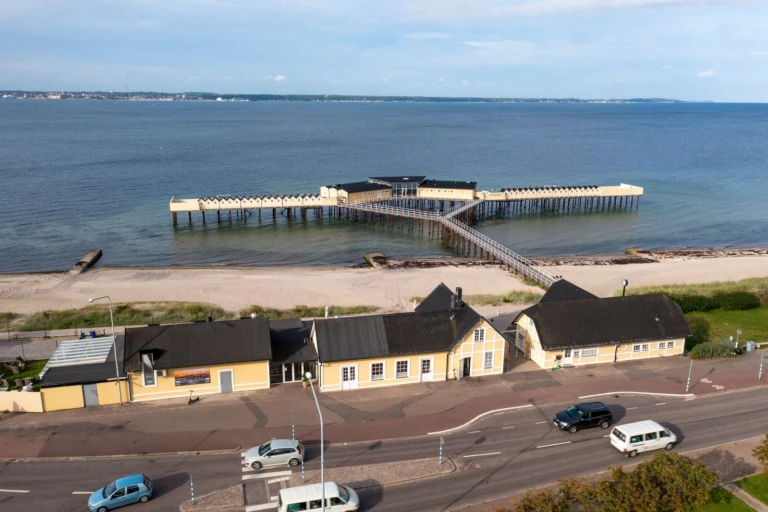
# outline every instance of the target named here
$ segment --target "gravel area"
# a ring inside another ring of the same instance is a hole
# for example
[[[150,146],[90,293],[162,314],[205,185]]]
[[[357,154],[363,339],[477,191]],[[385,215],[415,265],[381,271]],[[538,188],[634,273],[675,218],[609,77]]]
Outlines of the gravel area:
[[[50,357],[57,347],[57,341],[52,339],[46,340],[20,342],[16,340],[8,341],[0,341],[0,361],[10,361],[23,354],[25,358],[29,360],[42,359],[46,359]]]
[[[239,508],[244,506],[244,498],[242,484],[238,485],[219,491],[214,492],[183,503],[180,507],[181,512],[205,511],[212,510],[222,510],[237,507]]]
[[[402,482],[432,477],[453,472],[457,468],[450,459],[444,458],[442,466],[433,458],[410,461],[335,468],[325,469],[325,481],[334,482],[358,489],[367,487],[389,485]],[[306,471],[304,480],[299,472],[293,474],[293,486],[320,483],[320,470]]]

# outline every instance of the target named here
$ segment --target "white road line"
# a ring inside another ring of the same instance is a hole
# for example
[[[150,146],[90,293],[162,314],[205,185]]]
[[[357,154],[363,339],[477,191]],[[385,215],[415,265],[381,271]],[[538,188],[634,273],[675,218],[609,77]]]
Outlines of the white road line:
[[[276,501],[278,500],[278,496],[271,496],[270,499],[272,501]]]
[[[290,477],[280,477],[282,478],[278,478],[267,480],[267,484],[271,484],[290,480]]]
[[[631,407],[629,408],[625,409],[627,410],[633,410],[639,408],[637,407]]]
[[[463,424],[459,426],[436,432],[430,432],[426,435],[443,435],[463,428],[473,423],[486,416],[520,409],[531,408],[534,406],[531,404],[527,404],[527,405],[511,407],[499,409],[488,411],[479,415]]]
[[[264,510],[275,509],[278,507],[278,503],[268,503],[264,504],[247,506],[245,509],[246,512],[252,512]]]
[[[542,421],[534,423],[538,425],[539,424],[549,423],[548,422],[548,421]]]
[[[23,490],[5,489],[0,489],[0,492],[15,493],[28,493],[31,491],[27,490]]]
[[[245,457],[247,452],[241,452],[240,456],[242,457],[240,458],[244,458]]]
[[[538,446],[535,448],[539,449],[544,448],[557,446],[570,444],[573,442],[571,441],[566,441],[568,442],[564,442],[552,444]]]
[[[654,404],[657,406],[666,405],[666,402],[663,402],[661,403]]]
[[[73,491],[72,494],[75,495],[89,495],[93,493],[93,491]]]
[[[511,429],[516,427],[513,426],[508,426],[506,427],[501,428],[503,429]]]
[[[609,435],[604,435],[603,438],[607,438],[611,436]]]
[[[293,473],[290,471],[280,471],[278,472],[273,472],[251,475],[243,475],[242,478],[244,480],[259,479],[263,479],[273,477],[278,477],[289,476]]]
[[[463,455],[463,458],[467,458],[478,457],[487,456],[498,455],[502,453],[500,452],[493,452],[489,453],[479,454]]]
[[[471,434],[477,433],[479,433],[482,431],[480,430],[475,430],[477,431],[473,431],[467,432]]]
[[[688,398],[684,399],[684,401],[688,401],[695,400],[696,397],[690,397],[692,398]]]

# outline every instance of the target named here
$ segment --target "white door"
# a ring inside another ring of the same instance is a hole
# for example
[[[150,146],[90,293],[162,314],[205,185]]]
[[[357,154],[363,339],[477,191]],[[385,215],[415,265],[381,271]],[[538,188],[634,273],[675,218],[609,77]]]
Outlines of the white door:
[[[341,366],[341,389],[343,390],[356,389],[358,386],[356,366]]]
[[[562,361],[562,365],[571,365],[573,362],[572,350],[569,348],[565,348],[563,354]]]
[[[433,362],[431,358],[425,358],[420,360],[420,382],[428,382],[433,380],[434,369],[433,368]]]

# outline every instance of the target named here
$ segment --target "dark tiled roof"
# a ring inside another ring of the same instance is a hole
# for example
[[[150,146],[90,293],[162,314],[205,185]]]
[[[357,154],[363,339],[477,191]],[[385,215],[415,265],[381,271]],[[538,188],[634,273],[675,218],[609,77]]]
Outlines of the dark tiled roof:
[[[582,347],[681,338],[691,334],[688,324],[679,306],[664,294],[647,295],[548,302],[540,303],[532,317],[534,322],[543,348],[549,350],[570,347]]]
[[[412,183],[419,184],[427,177],[423,176],[389,176],[387,177],[369,177],[368,180],[375,180],[392,184],[393,183]]]
[[[426,180],[420,184],[420,187],[433,188],[463,189],[472,190],[476,190],[476,182],[464,181],[457,181],[435,180]]]
[[[369,316],[351,317],[315,320],[315,327],[319,358],[321,362],[331,362],[379,357],[388,355],[388,349],[384,323],[381,315],[373,315]]]
[[[269,360],[271,356],[269,321],[265,318],[243,320],[208,322],[188,324],[152,326],[126,329],[125,338],[125,371],[137,371],[141,369],[141,351],[152,351],[156,369],[166,369],[185,368],[194,366],[215,365],[252,361]]]
[[[564,279],[560,279],[552,284],[540,300],[540,303],[571,300],[594,299],[599,297],[587,291]],[[531,317],[535,314],[538,304],[535,304],[522,312]]]
[[[271,340],[272,356],[272,361],[276,363],[288,363],[312,361],[317,361],[317,354],[314,345],[311,341],[311,332],[312,322],[304,322],[297,318],[292,319],[270,320],[269,323]],[[310,339],[309,343],[305,342]]]
[[[389,351],[387,355],[398,355],[441,352],[449,351],[457,340],[463,322],[468,315],[469,309],[448,311],[440,311],[424,313],[405,313],[385,315],[383,317]]]
[[[420,303],[419,303],[415,309],[416,312],[429,312],[450,309],[451,305],[451,301],[454,296],[454,292],[443,283],[441,283]]]
[[[392,187],[386,185],[378,184],[367,182],[353,182],[355,183],[338,184],[332,185],[328,185],[328,187],[343,190],[349,193],[353,193],[369,191],[382,190],[387,190]]]

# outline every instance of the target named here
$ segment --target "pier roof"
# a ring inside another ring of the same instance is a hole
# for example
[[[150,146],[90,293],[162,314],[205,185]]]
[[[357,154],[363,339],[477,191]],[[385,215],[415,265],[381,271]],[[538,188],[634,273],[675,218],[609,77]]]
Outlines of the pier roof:
[[[369,191],[390,189],[390,186],[386,185],[368,182],[359,182],[340,184],[331,185],[327,185],[328,188],[333,188],[346,191],[348,193],[352,193]]]
[[[368,177],[368,180],[375,180],[379,182],[390,183],[388,184],[397,183],[420,183],[425,180],[426,176],[386,176],[384,177]]]
[[[460,181],[438,180],[425,180],[418,186],[422,187],[435,188],[460,189],[475,190],[478,183],[471,181]]]

